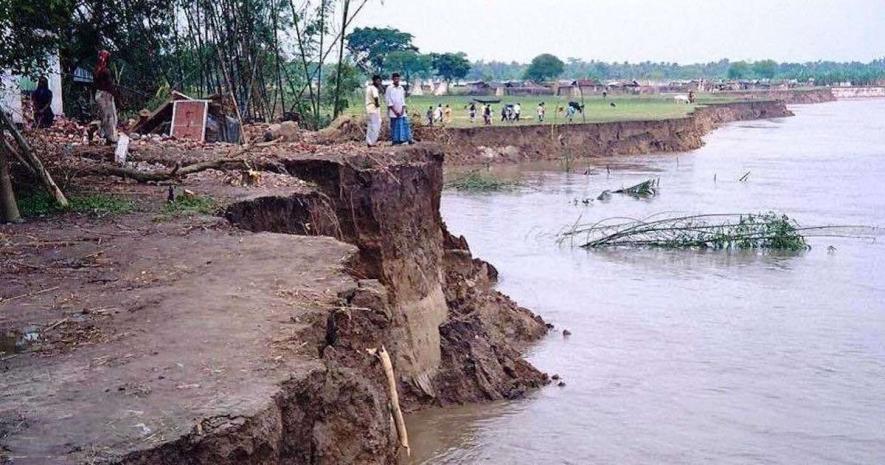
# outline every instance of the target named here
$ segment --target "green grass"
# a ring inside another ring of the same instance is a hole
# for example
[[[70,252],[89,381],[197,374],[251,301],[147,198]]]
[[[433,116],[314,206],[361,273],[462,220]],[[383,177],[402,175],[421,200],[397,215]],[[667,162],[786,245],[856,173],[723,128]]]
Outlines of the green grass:
[[[715,96],[707,94],[699,94],[695,104],[682,104],[674,102],[672,96],[655,95],[651,96],[610,96],[606,99],[596,95],[584,97],[586,122],[602,122],[636,120],[652,120],[683,117],[699,105],[708,103],[734,101],[733,98]],[[493,126],[510,125],[531,125],[538,124],[536,110],[539,103],[544,101],[546,108],[546,117],[543,124],[567,124],[565,113],[556,112],[557,107],[567,107],[568,101],[579,101],[580,99],[566,97],[548,96],[513,97],[503,96],[500,103],[492,104]],[[448,104],[452,109],[453,120],[452,127],[482,126],[482,117],[478,110],[477,123],[470,123],[467,108],[473,97],[467,96],[414,96],[407,99],[410,114],[419,113],[423,122],[428,107],[440,104],[444,106]],[[500,112],[503,104],[520,103],[522,120],[518,123],[506,123],[500,121]],[[361,103],[352,105],[345,112],[349,115],[360,115],[365,112]],[[584,121],[579,113],[571,122],[576,124]],[[611,107],[612,101],[617,106]]]
[[[135,209],[135,202],[115,195],[95,193],[83,194],[72,194],[68,196],[69,206],[66,210],[58,206],[53,198],[43,191],[33,191],[19,194],[17,199],[20,212],[23,217],[28,218],[51,215],[66,212],[70,212],[100,216],[129,213]]]
[[[195,195],[179,195],[174,201],[165,203],[161,213],[161,219],[167,219],[198,214],[207,215],[212,215],[216,213],[219,207],[216,201],[210,197]]]
[[[461,174],[444,183],[444,189],[453,189],[461,191],[482,192],[487,192],[511,190],[517,187],[521,184],[519,180],[513,179],[507,179],[500,177],[488,172],[483,172],[476,170]]]

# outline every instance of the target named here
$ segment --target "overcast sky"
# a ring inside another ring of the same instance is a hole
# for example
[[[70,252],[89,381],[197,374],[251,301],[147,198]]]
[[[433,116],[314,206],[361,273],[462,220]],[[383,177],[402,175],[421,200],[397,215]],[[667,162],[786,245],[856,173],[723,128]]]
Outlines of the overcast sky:
[[[371,0],[356,21],[358,26],[390,26],[414,34],[415,42],[422,52],[464,51],[471,59],[528,61],[540,53],[551,52],[562,58],[573,57],[611,61],[661,61],[687,63],[715,61],[722,58],[734,60],[771,58],[779,61],[850,60],[868,61],[885,56],[885,0],[382,0]]]

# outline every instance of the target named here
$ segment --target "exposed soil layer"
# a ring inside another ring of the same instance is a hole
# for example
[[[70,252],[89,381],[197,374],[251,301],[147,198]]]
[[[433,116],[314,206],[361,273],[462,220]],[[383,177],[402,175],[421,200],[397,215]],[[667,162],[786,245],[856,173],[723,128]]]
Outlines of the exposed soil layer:
[[[682,151],[693,150],[703,145],[702,137],[719,125],[734,121],[792,116],[783,101],[761,100],[732,103],[712,104],[698,108],[685,118],[658,120],[576,124],[553,126],[502,126],[447,129],[424,133],[425,138],[438,141],[446,145],[446,159],[448,164],[510,163],[515,162],[587,157],[602,157],[629,154]]]
[[[787,104],[810,104],[834,101],[836,98],[831,88],[827,87],[815,87],[817,88],[801,89],[767,90],[741,91],[729,91],[716,93],[718,95],[747,100],[777,100],[785,102]]]
[[[547,332],[543,321],[493,289],[497,272],[486,263],[472,257],[465,239],[451,236],[438,213],[442,186],[442,156],[437,146],[420,146],[403,150],[409,160],[386,166],[355,168],[353,163],[292,159],[284,161],[287,171],[318,185],[318,196],[257,196],[229,205],[226,215],[231,222],[249,230],[304,234],[328,234],[357,246],[359,251],[351,266],[355,276],[378,280],[386,291],[383,297],[391,320],[375,328],[364,346],[384,343],[392,352],[401,383],[404,406],[407,410],[429,403],[436,404],[516,397],[547,381],[545,376],[520,359],[518,351]],[[361,330],[373,325],[367,320]]]
[[[0,300],[0,460],[18,464],[89,463],[154,464],[274,464],[395,463],[397,438],[388,411],[388,395],[380,367],[366,349],[385,345],[393,355],[403,406],[408,410],[424,406],[516,397],[548,380],[519,356],[520,351],[547,332],[542,320],[493,289],[496,273],[490,265],[472,257],[464,239],[449,235],[438,211],[443,169],[439,148],[431,146],[398,149],[366,158],[340,154],[278,158],[273,165],[301,181],[296,186],[273,189],[231,188],[210,179],[187,184],[199,194],[210,193],[223,202],[229,222],[213,217],[189,217],[157,222],[150,214],[137,213],[109,218],[69,215],[19,226],[0,226],[2,260]],[[156,187],[137,192],[156,199]]]

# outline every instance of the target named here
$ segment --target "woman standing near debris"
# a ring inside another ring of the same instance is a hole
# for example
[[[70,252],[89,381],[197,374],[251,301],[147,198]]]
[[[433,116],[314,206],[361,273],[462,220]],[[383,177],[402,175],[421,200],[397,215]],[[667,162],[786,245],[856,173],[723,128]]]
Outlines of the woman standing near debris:
[[[110,54],[106,49],[99,52],[98,59],[94,73],[95,99],[99,112],[101,124],[101,133],[105,137],[108,144],[117,143],[116,125],[117,127],[117,116],[114,98],[114,88],[111,74],[108,67]]]
[[[34,110],[34,124],[36,128],[48,128],[53,124],[54,116],[51,106],[53,95],[48,85],[48,80],[45,76],[41,76],[38,81],[37,88],[32,95]]]

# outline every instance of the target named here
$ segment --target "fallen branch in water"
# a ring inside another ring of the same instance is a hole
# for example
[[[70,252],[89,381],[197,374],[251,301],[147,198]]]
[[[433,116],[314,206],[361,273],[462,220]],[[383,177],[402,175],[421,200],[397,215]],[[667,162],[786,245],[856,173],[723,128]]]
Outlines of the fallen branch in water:
[[[770,212],[758,214],[713,214],[672,217],[654,220],[637,220],[621,218],[606,219],[591,225],[575,225],[568,231],[560,235],[559,241],[572,240],[576,237],[583,236],[581,247],[588,248],[615,247],[628,247],[738,249],[762,249],[796,251],[810,249],[805,237],[870,237],[848,234],[847,229],[871,229],[863,226],[831,226],[801,227],[786,215]]]
[[[605,190],[597,197],[597,200],[606,200],[613,194],[621,194],[628,195],[635,198],[643,198],[652,197],[657,194],[657,189],[659,186],[659,178],[654,179],[650,179],[630,187],[618,189],[613,191]]]

